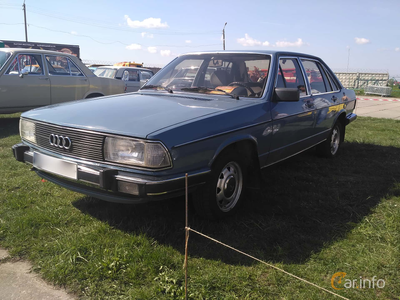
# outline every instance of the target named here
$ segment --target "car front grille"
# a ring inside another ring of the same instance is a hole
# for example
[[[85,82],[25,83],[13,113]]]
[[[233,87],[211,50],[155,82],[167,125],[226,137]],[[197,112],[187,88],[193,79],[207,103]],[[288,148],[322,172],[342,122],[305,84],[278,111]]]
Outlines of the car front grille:
[[[79,130],[42,123],[35,123],[36,145],[47,150],[71,157],[93,160],[98,161],[103,161],[104,159],[102,150],[105,137],[102,135]],[[62,148],[51,145],[49,139],[52,134],[65,137],[69,137],[71,141],[71,147],[67,149]]]

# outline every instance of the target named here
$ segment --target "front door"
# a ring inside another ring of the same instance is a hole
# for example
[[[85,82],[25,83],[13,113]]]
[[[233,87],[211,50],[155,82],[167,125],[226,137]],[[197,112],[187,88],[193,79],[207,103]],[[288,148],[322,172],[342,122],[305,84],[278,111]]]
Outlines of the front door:
[[[83,73],[68,57],[60,55],[46,55],[46,60],[51,86],[51,103],[54,104],[69,101],[83,99],[89,90],[90,83],[87,78]]]
[[[49,79],[44,70],[42,55],[38,54],[18,54],[12,61],[4,73],[0,78],[0,108],[3,113],[12,112],[25,111],[37,107],[48,105],[50,104],[50,86]]]
[[[279,88],[295,88],[299,89],[300,97],[299,101],[287,102],[271,102],[272,131],[272,136],[271,149],[268,161],[268,165],[277,162],[293,155],[313,144],[312,140],[314,120],[314,109],[309,105],[312,99],[297,58],[289,57],[280,57],[278,73],[275,86]]]

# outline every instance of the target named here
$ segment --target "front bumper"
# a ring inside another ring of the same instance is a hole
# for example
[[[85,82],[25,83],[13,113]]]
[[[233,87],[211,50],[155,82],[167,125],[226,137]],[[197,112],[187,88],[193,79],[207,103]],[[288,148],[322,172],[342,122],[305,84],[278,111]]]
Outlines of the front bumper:
[[[34,163],[34,158],[35,154],[53,159],[51,155],[41,153],[20,142],[12,147],[14,156],[17,161],[29,163],[33,165],[33,170],[41,177],[49,181],[76,192],[107,201],[122,203],[143,203],[155,200],[160,200],[170,198],[184,194],[185,188],[185,174],[170,176],[159,177],[139,174],[131,172],[122,171],[117,168],[89,165],[84,162],[67,162],[76,166],[76,176],[72,179],[59,174],[56,172],[43,169]],[[188,187],[190,192],[207,181],[210,171],[207,170],[189,173],[188,178]],[[65,160],[60,158],[56,158],[57,162]]]
[[[351,113],[347,115],[346,118],[346,125],[347,125],[356,120],[357,116],[356,114],[352,113]]]

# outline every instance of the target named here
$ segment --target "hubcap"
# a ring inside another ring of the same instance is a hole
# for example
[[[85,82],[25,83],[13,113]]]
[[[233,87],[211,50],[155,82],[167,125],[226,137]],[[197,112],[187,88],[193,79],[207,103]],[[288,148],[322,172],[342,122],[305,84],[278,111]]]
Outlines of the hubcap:
[[[229,162],[222,170],[219,175],[216,188],[216,199],[219,209],[224,212],[228,212],[235,207],[240,197],[242,191],[243,185],[243,178],[241,169],[239,165],[235,162]]]
[[[331,141],[331,153],[332,155],[336,154],[337,151],[339,147],[340,139],[340,132],[338,128],[336,127],[335,127],[332,132]]]

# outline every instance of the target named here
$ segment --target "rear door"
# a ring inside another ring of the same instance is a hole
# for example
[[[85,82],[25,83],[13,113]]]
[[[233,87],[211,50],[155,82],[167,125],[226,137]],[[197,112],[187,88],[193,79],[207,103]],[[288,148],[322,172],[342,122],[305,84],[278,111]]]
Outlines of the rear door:
[[[314,144],[313,136],[314,114],[313,108],[310,105],[311,98],[309,90],[306,84],[303,72],[300,66],[299,61],[296,57],[280,57],[277,73],[275,87],[280,88],[295,88],[299,89],[300,97],[299,101],[287,102],[271,102],[271,112],[273,123],[272,134],[273,132],[271,151],[268,160],[270,164],[284,159],[297,153]]]
[[[83,99],[86,94],[89,90],[90,83],[84,74],[74,62],[66,56],[60,55],[45,55],[51,86],[51,100],[52,104],[75,100]]]
[[[0,108],[4,111],[25,111],[33,108],[50,104],[50,86],[48,78],[44,70],[43,58],[41,54],[25,53],[27,54],[18,54],[12,61],[8,68],[0,79]],[[20,75],[22,72],[28,73],[25,75]]]
[[[331,129],[336,118],[335,118],[337,114],[342,107],[342,98],[340,94],[340,89],[338,84],[333,81],[333,78],[319,61],[310,59],[301,59],[303,66],[307,75],[307,79],[310,85],[312,98],[311,103],[312,107],[316,110],[315,129],[316,133],[320,135],[320,140],[324,140]]]

